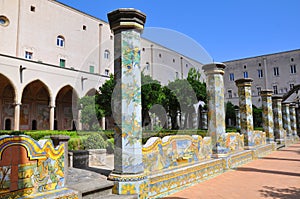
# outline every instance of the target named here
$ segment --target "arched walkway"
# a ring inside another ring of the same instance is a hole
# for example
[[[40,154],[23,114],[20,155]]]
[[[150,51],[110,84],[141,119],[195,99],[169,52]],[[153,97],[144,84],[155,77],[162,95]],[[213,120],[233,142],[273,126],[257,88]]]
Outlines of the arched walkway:
[[[57,122],[56,126],[58,130],[70,130],[74,129],[73,123],[74,120],[75,120],[77,124],[78,110],[77,104],[78,100],[78,95],[74,89],[70,86],[69,85],[62,88],[61,88],[56,97],[56,100],[55,119]]]
[[[1,74],[0,75],[0,129],[7,130],[12,130],[14,127],[14,113],[15,95],[15,91],[14,87],[9,79],[5,76]]]
[[[24,88],[22,96],[22,103],[20,111],[20,130],[48,130],[50,127],[49,121],[50,113],[49,104],[50,96],[48,87],[42,82],[40,80],[36,80],[30,83]]]
[[[94,96],[97,92],[97,90],[93,88],[94,89],[91,89],[87,92],[85,96]]]

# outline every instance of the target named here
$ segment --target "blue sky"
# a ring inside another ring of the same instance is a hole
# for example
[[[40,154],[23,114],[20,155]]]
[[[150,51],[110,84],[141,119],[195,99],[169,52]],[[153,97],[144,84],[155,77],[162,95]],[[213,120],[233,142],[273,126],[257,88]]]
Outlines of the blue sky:
[[[130,7],[138,9],[147,14],[147,18],[146,27],[156,27],[170,29],[179,32],[188,36],[197,42],[207,51],[214,61],[226,61],[265,54],[296,49],[300,48],[300,0],[213,0],[186,0],[182,1],[170,0],[110,0],[106,1],[76,0],[59,0],[59,1],[103,20],[107,22],[107,13],[116,9]],[[181,53],[188,54],[195,49],[191,49]]]

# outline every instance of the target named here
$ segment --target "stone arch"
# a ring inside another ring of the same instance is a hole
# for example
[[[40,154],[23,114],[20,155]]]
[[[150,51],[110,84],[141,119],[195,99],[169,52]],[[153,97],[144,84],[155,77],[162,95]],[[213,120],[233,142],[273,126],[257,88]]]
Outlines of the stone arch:
[[[36,121],[36,130],[48,130],[50,127],[50,111],[49,106],[51,97],[51,93],[48,86],[40,80],[34,80],[26,85],[23,90],[22,93],[22,98],[21,103],[22,103],[20,111],[20,130],[27,130],[32,129],[32,125],[34,120]]]
[[[85,95],[86,96],[93,96],[97,93],[99,92],[94,88],[90,89]]]
[[[17,97],[18,93],[16,88],[15,86],[9,78],[4,75],[0,73],[0,129],[13,129],[14,113],[14,104],[18,102]],[[5,125],[6,121],[10,121],[10,127],[6,126]]]
[[[79,96],[75,89],[71,86],[69,85],[65,85],[67,86],[62,87],[57,94],[55,100],[56,100],[55,119],[57,122],[57,129],[60,130],[72,130],[73,128],[73,121],[77,122],[78,112],[78,102]]]

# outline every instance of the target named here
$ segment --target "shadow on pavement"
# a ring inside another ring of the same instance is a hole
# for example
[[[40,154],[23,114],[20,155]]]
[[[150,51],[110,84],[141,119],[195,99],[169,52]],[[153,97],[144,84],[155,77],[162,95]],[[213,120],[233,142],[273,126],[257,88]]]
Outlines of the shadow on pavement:
[[[237,171],[250,172],[259,172],[264,173],[277,174],[282,175],[295,176],[300,177],[300,173],[287,172],[283,171],[267,170],[252,168],[242,167],[244,168],[238,168]]]
[[[269,197],[273,198],[288,199],[299,199],[300,197],[300,188],[293,187],[285,188],[278,188],[266,186],[263,186],[263,190],[259,190],[259,193],[260,191],[262,197],[269,198]]]
[[[273,160],[277,160],[290,161],[299,161],[300,163],[300,160],[298,159],[293,159],[279,158],[265,157],[264,157],[260,159]]]
[[[99,168],[93,167],[88,167],[84,169],[87,170],[95,172],[105,176],[108,177],[109,175],[112,171],[113,170]]]

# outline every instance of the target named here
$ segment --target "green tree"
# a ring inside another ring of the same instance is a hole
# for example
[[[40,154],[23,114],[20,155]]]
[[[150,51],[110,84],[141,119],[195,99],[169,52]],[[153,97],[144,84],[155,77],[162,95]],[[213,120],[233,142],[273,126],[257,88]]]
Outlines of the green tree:
[[[189,71],[188,75],[187,80],[192,87],[195,93],[198,100],[199,101],[205,101],[203,102],[207,103],[206,84],[205,82],[201,82],[201,73],[197,70],[195,68],[191,68]]]
[[[95,96],[85,96],[79,100],[79,103],[82,108],[81,112],[81,116],[80,121],[84,124],[88,125],[88,129],[91,130],[97,130],[96,127],[99,126],[99,120],[104,116],[103,111],[100,107],[99,104],[95,103]]]
[[[253,123],[254,127],[262,127],[262,109],[260,108],[258,108],[254,105],[252,105],[253,115]]]
[[[108,80],[98,89],[100,90],[99,94],[96,95],[96,102],[100,107],[103,110],[105,118],[106,117],[111,117],[112,115],[111,101],[114,88],[115,88],[116,82],[113,75],[111,75],[109,80]]]
[[[153,105],[157,104],[161,104],[163,106],[164,103],[166,99],[165,93],[164,93],[161,85],[159,81],[155,80],[154,80],[148,75],[144,75],[143,73],[141,77],[142,85],[141,89],[142,95],[142,114],[143,126],[146,126],[151,123],[150,122],[149,111]]]
[[[226,118],[225,116],[226,126],[229,126],[229,120],[231,120],[231,125],[234,125],[235,123],[234,121],[236,120],[235,107],[232,103],[228,101],[229,102],[226,102],[225,106]]]

